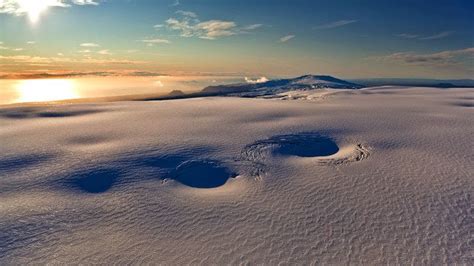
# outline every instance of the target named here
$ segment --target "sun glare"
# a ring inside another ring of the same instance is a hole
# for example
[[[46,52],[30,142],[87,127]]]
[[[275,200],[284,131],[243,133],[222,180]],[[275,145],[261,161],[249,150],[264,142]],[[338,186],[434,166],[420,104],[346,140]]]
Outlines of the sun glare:
[[[20,81],[17,85],[16,89],[19,95],[17,102],[38,102],[53,101],[78,98],[79,96],[75,88],[74,80],[60,79],[41,79],[39,80],[26,80]]]
[[[55,4],[48,0],[18,0],[18,5],[19,3],[20,8],[23,12],[27,13],[29,18],[32,23],[36,23],[39,19],[40,15],[47,10],[49,6]]]

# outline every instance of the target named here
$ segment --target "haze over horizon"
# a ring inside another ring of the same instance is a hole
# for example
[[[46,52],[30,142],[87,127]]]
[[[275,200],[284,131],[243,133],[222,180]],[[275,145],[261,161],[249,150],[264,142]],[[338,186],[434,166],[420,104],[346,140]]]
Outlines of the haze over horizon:
[[[474,60],[473,1],[373,1],[291,1],[228,1],[205,0],[199,1],[182,0],[148,1],[119,0],[115,1],[85,0],[0,0],[0,77],[24,77],[32,74],[45,73],[57,74],[66,73],[100,75],[107,71],[126,75],[146,75],[150,72],[174,75],[199,75],[204,74],[254,76],[295,76],[308,73],[333,75],[348,78],[469,78],[474,76]]]

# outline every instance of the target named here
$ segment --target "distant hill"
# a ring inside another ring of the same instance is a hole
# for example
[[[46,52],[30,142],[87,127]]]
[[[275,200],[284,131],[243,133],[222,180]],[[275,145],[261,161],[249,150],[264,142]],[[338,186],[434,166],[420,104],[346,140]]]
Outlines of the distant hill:
[[[259,83],[243,83],[224,85],[210,86],[203,89],[201,93],[205,95],[228,95],[246,97],[255,97],[268,95],[272,95],[294,90],[307,90],[328,88],[341,89],[359,89],[365,87],[358,84],[335,78],[335,77],[323,75],[305,75],[296,78],[288,79],[280,79],[267,81]]]

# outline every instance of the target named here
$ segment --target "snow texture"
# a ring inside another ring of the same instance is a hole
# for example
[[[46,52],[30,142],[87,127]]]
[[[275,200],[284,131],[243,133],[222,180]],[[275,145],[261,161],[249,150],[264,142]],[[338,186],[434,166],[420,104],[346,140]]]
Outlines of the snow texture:
[[[444,264],[474,264],[473,115],[474,89],[442,89],[385,86],[358,90],[322,90],[326,96],[312,102],[305,94],[293,101],[230,97],[215,97],[157,101],[47,105],[0,108],[0,264],[162,264],[167,265],[280,264],[408,264],[421,265]],[[309,80],[301,79],[298,84],[305,84]]]

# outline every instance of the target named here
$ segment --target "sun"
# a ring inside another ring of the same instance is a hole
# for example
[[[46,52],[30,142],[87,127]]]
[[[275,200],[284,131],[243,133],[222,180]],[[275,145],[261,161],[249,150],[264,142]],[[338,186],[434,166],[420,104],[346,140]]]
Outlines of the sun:
[[[61,100],[78,98],[79,96],[77,91],[73,80],[63,79],[40,79],[38,80],[24,80],[19,82],[16,87],[17,92],[19,95],[17,102],[39,102],[56,101]]]
[[[39,19],[41,14],[47,10],[50,6],[57,6],[62,4],[56,0],[17,0],[17,2],[21,11],[27,14],[31,22],[34,23],[38,22]]]

